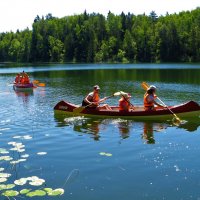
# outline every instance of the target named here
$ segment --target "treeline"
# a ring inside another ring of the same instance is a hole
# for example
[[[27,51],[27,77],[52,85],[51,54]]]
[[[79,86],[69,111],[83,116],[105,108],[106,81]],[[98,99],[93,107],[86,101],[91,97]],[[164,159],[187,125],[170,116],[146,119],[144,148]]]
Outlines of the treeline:
[[[85,62],[89,63],[100,62],[122,62],[126,63],[143,62],[200,62],[200,8],[196,8],[195,10],[191,11],[182,12],[178,14],[168,14],[158,17],[154,11],[147,15],[142,15],[126,14],[116,15],[109,12],[106,18],[103,14],[96,13],[88,14],[86,11],[82,14],[60,18],[56,18],[49,14],[45,17],[36,17],[32,26],[32,30],[27,29],[23,31],[0,33],[0,62],[5,62],[9,61],[16,62]]]

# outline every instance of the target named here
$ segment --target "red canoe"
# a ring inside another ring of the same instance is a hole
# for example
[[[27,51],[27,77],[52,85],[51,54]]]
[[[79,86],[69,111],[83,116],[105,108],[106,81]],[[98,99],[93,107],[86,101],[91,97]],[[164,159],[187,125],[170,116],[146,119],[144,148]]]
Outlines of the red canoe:
[[[96,117],[100,117],[107,118],[105,117],[118,118],[125,118],[137,120],[171,120],[173,116],[171,112],[170,111],[174,112],[178,117],[182,119],[195,118],[199,118],[200,116],[200,105],[197,103],[193,101],[186,102],[186,103],[174,106],[169,106],[170,110],[168,109],[166,108],[157,108],[157,110],[153,111],[145,111],[143,106],[135,106],[135,109],[128,112],[120,112],[117,106],[111,106],[112,110],[113,111],[103,109],[99,110],[95,109],[80,107],[76,105],[69,102],[63,101],[61,101],[55,105],[54,109],[54,113],[57,114],[78,115],[91,116]]]
[[[13,85],[13,89],[16,91],[23,91],[21,92],[25,91],[24,92],[28,91],[32,91],[34,87],[33,83],[25,84],[18,83],[14,83]]]

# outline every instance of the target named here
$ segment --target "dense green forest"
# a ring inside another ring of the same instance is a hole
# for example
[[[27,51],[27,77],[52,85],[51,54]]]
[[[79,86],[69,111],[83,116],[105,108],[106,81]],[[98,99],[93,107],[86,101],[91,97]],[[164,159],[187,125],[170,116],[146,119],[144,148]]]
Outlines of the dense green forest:
[[[130,13],[126,14],[122,12],[119,16],[109,12],[107,16],[97,13],[88,14],[86,11],[82,14],[57,18],[49,14],[45,17],[36,17],[32,25],[32,30],[26,29],[22,31],[12,32],[0,33],[0,62],[85,62],[89,63],[100,62],[122,62],[126,63],[145,62],[200,62],[200,8],[196,8],[195,10],[182,12],[158,17],[154,10],[148,15],[135,15]]]

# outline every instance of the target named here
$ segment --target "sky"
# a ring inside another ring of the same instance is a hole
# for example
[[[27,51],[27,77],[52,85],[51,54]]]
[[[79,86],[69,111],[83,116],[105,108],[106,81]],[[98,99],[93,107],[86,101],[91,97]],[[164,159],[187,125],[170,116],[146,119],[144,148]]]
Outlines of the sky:
[[[21,31],[27,28],[32,29],[32,24],[36,16],[39,15],[40,17],[45,16],[50,13],[55,17],[60,18],[66,16],[83,13],[85,10],[89,13],[99,13],[107,16],[109,11],[117,15],[123,12],[126,14],[129,12],[136,15],[145,13],[147,16],[151,11],[155,11],[158,16],[164,15],[168,12],[169,14],[178,13],[182,11],[190,11],[200,6],[200,0],[1,0],[0,7],[0,32],[8,32],[13,31],[14,33],[17,29]]]

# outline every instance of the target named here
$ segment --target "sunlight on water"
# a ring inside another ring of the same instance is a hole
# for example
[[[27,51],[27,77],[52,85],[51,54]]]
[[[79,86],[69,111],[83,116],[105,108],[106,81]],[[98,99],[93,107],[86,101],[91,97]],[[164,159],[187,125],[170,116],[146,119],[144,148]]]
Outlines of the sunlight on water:
[[[59,101],[64,100],[80,105],[86,94],[91,91],[95,83],[101,86],[100,97],[108,96],[118,91],[130,92],[132,96],[131,101],[134,105],[142,105],[144,92],[140,82],[145,81],[158,87],[158,95],[168,106],[182,103],[191,99],[199,103],[200,87],[200,66],[180,65],[142,65],[101,65],[97,70],[97,65],[75,65],[31,66],[25,69],[29,73],[31,80],[38,80],[42,83],[45,83],[45,87],[37,87],[31,93],[15,92],[11,86],[16,72],[20,72],[24,67],[4,67],[0,69],[0,107],[1,111],[0,124],[0,182],[0,188],[9,184],[10,190],[16,190],[15,193],[27,188],[34,190],[48,188],[53,190],[46,190],[46,195],[55,192],[61,194],[64,189],[64,194],[54,197],[47,195],[43,199],[57,199],[64,200],[68,199],[95,200],[109,199],[122,200],[137,199],[141,200],[152,199],[199,199],[199,178],[200,174],[198,157],[200,150],[199,142],[200,136],[200,117],[193,120],[180,119],[182,123],[175,125],[172,120],[174,116],[169,121],[157,122],[151,122],[145,121],[137,122],[125,119],[103,119],[78,116],[58,116],[54,114],[53,108]],[[112,97],[105,102],[111,105],[118,105],[119,97]],[[12,198],[32,199],[30,197],[21,195]],[[43,198],[38,196],[33,199],[40,200]],[[0,200],[3,191],[0,189]],[[14,182],[20,185],[13,186]]]

